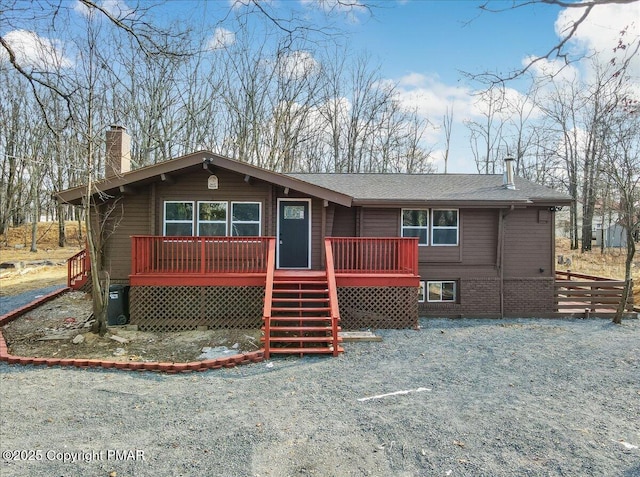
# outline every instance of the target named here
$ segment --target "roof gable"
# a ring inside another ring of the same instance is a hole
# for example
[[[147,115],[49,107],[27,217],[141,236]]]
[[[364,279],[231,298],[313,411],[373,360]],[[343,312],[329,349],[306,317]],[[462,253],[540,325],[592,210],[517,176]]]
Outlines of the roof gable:
[[[228,158],[206,151],[199,151],[194,153],[164,162],[140,168],[111,178],[98,181],[93,184],[93,194],[105,193],[109,195],[116,195],[123,192],[128,188],[145,187],[153,182],[164,181],[171,181],[174,176],[199,169],[207,169],[212,173],[218,168],[228,170],[248,177],[257,179],[346,206],[351,206],[352,196],[319,185],[304,181],[292,176],[279,173]],[[86,193],[86,186],[80,186],[62,191],[56,194],[57,199],[67,203],[79,204]]]

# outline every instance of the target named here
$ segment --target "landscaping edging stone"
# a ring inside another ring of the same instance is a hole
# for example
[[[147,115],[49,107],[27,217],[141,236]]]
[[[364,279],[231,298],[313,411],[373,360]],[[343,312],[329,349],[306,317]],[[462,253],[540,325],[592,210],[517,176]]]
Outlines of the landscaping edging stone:
[[[161,372],[172,374],[234,367],[240,365],[263,362],[264,358],[264,349],[222,358],[182,363],[168,362],[130,362],[81,358],[44,358],[26,357],[9,354],[7,344],[2,333],[1,328],[26,313],[49,301],[70,291],[70,288],[63,288],[42,296],[23,306],[0,316],[0,360],[12,364],[43,366],[64,366],[84,368],[99,368],[135,371],[144,371]]]

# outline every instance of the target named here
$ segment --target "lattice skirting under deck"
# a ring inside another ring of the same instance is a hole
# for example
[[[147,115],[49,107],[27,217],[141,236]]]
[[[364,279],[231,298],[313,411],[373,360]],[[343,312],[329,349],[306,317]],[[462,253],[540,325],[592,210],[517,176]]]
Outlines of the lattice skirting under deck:
[[[182,331],[195,329],[199,326],[206,326],[211,329],[259,329],[262,323],[264,287],[247,286],[243,287],[209,287],[187,286],[167,287],[144,286],[130,288],[130,324],[138,326],[141,331]]]
[[[416,328],[418,324],[418,289],[414,287],[339,287],[337,290],[342,330],[353,330],[366,328],[377,329],[395,329]]]

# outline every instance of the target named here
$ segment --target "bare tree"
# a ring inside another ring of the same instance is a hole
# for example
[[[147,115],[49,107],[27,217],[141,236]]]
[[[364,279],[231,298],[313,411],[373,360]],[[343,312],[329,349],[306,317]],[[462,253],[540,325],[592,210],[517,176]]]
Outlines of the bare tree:
[[[509,3],[493,0],[487,0],[479,6],[480,10],[493,13],[500,13],[515,9],[520,9],[534,7],[538,5],[545,5],[551,7],[558,7],[580,11],[578,18],[567,26],[561,33],[558,42],[550,47],[546,52],[529,60],[524,67],[516,69],[506,75],[490,73],[483,73],[476,75],[469,75],[476,79],[494,84],[498,84],[519,78],[527,73],[536,65],[545,60],[560,60],[566,65],[584,58],[584,56],[574,57],[570,49],[569,43],[576,35],[587,19],[596,15],[598,11],[597,7],[610,4],[628,5],[640,0],[587,0],[576,2],[568,0],[515,0]],[[627,69],[632,58],[637,55],[640,48],[640,38],[633,38],[631,43],[624,46],[627,52],[623,59],[616,63],[616,76],[624,73]]]
[[[620,324],[629,298],[633,288],[632,279],[632,270],[640,226],[640,102],[627,95],[621,97],[614,116],[607,124],[609,130],[605,155],[603,171],[618,195],[618,222],[624,229],[626,244],[625,277],[625,285],[622,297],[613,320],[615,324]]]
[[[442,126],[444,131],[445,141],[445,147],[443,155],[444,167],[444,173],[446,174],[448,171],[448,164],[451,141],[451,135],[453,123],[454,112],[453,105],[450,108],[448,105],[445,114],[443,117]]]
[[[111,43],[104,38],[103,30],[113,35],[122,34],[132,39],[137,48],[150,58],[180,56],[166,47],[173,33],[162,31],[147,22],[143,8],[133,11],[114,10],[107,5],[87,0],[81,0],[76,4],[45,0],[31,3],[28,8],[8,10],[3,16],[3,26],[15,29],[0,38],[0,45],[14,73],[29,85],[32,95],[49,130],[57,136],[69,126],[83,146],[84,172],[76,178],[87,185],[84,203],[86,233],[91,265],[94,313],[96,324],[94,331],[101,333],[106,332],[106,314],[108,299],[109,280],[103,270],[101,255],[102,239],[94,221],[97,216],[90,211],[100,206],[93,185],[97,171],[101,170],[100,138],[108,116],[106,104],[109,88],[105,87],[109,75],[118,73],[118,58],[105,57]],[[85,30],[75,43],[78,53],[75,65],[64,54],[47,36],[35,33],[38,29],[54,36],[70,32],[72,15],[85,20]],[[20,49],[20,41],[12,41],[11,32],[26,31],[36,46],[37,58],[30,57]],[[64,102],[65,112],[63,120],[58,123],[59,115],[52,115],[50,94]],[[80,10],[73,10],[79,4]]]
[[[473,121],[469,120],[465,122],[470,131],[470,143],[478,173],[483,174],[496,174],[496,165],[507,152],[503,147],[504,140],[503,131],[505,125],[506,101],[504,87],[492,86],[487,89],[478,93],[476,103],[480,108],[482,121]]]
[[[580,170],[579,110],[583,101],[580,96],[581,85],[576,81],[561,84],[552,83],[553,89],[544,96],[538,104],[547,117],[546,127],[548,131],[546,135],[552,148],[552,153],[558,156],[562,165],[558,170],[556,176],[559,182],[563,183],[567,191],[573,200],[570,207],[570,233],[571,249],[577,249],[579,245],[578,220],[578,213]]]

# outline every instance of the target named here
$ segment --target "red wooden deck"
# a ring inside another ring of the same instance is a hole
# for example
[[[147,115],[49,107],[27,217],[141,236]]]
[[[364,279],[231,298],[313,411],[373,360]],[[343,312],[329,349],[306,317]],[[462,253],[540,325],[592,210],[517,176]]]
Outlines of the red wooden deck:
[[[269,263],[269,251],[272,245],[275,251],[275,237],[190,237],[132,236],[132,269],[129,278],[130,286],[265,286],[267,279],[267,270],[275,266]],[[419,286],[417,238],[326,238],[325,249],[325,261],[333,260],[336,286],[374,287],[387,286]],[[319,270],[289,270],[282,269],[274,271],[276,277],[300,277],[316,274]]]

